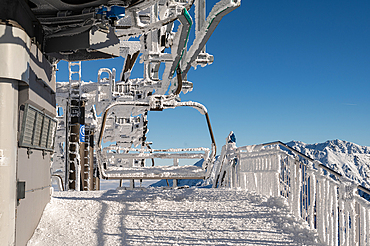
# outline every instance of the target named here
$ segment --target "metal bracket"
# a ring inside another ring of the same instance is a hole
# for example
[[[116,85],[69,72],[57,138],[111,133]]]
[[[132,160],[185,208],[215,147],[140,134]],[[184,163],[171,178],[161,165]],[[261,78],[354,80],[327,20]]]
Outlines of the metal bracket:
[[[164,96],[160,95],[161,96],[151,96],[150,99],[149,103],[150,111],[161,111],[163,110],[164,100]]]
[[[19,205],[19,201],[22,199],[25,199],[25,183],[27,182],[23,181],[17,181],[17,205]]]
[[[30,155],[34,152],[29,148],[27,148],[27,150],[28,160],[30,157]]]

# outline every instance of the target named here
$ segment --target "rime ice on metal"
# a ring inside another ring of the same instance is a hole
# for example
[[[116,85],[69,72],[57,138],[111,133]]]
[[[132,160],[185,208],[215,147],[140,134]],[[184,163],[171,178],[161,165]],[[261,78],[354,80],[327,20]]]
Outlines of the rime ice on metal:
[[[94,133],[97,165],[94,166],[95,176],[99,170],[99,177],[111,179],[127,179],[162,178],[181,179],[190,178],[203,179],[209,176],[216,152],[216,147],[207,110],[202,104],[194,102],[181,102],[180,94],[189,92],[193,90],[193,83],[187,80],[187,74],[191,66],[195,67],[199,66],[203,67],[213,62],[213,56],[207,53],[205,45],[222,18],[230,12],[240,6],[240,0],[222,0],[214,4],[210,13],[206,17],[205,0],[181,1],[154,0],[138,2],[129,7],[116,21],[113,29],[116,36],[120,39],[119,44],[120,56],[126,58],[122,69],[119,73],[114,69],[103,68],[99,70],[97,83],[87,83],[82,81],[81,77],[77,80],[73,80],[70,75],[70,83],[58,83],[57,98],[58,105],[63,108],[67,115],[59,118],[57,143],[61,148],[57,155],[61,158],[55,162],[54,169],[63,169],[64,161],[71,182],[79,183],[73,172],[80,176],[81,162],[70,158],[73,129],[70,117],[72,113],[71,106],[83,107],[84,117],[83,124]],[[148,111],[159,111],[177,107],[193,107],[205,116],[210,132],[212,144],[211,148],[196,148],[169,150],[152,150],[146,136],[148,129]],[[179,159],[204,159],[202,167],[179,166]],[[143,78],[131,78],[131,72],[137,60],[144,65]],[[173,159],[173,167],[153,168],[155,159]],[[115,13],[100,8],[100,14],[110,15]],[[190,44],[189,35],[195,28],[195,38]],[[152,159],[152,166],[146,168],[145,159]],[[91,166],[81,172],[92,173]],[[73,153],[73,157],[86,158]],[[70,66],[70,74],[74,73]],[[85,181],[90,182],[91,177]],[[76,114],[81,115],[82,111]],[[164,65],[164,69],[159,68]]]

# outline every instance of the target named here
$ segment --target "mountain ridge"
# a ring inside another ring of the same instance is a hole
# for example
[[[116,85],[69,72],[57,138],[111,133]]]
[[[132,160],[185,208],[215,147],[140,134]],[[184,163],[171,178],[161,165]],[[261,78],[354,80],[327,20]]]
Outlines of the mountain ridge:
[[[364,186],[370,188],[370,147],[366,146],[362,146],[348,141],[336,139],[334,140],[329,140],[323,143],[307,144],[301,141],[291,141],[285,144],[291,147],[313,159],[320,161],[326,166],[355,181]]]

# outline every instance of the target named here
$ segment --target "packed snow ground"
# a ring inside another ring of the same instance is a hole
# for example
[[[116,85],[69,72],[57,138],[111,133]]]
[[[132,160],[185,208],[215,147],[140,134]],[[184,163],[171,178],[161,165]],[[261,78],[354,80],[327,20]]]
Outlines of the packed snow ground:
[[[40,245],[202,245],[321,245],[315,242],[317,238],[314,232],[309,230],[306,224],[294,218],[288,211],[286,203],[280,198],[268,198],[242,190],[228,189],[216,189],[194,188],[167,190],[156,188],[149,188],[145,191],[139,190],[129,191],[115,190],[88,192],[56,192],[47,206],[37,229],[27,246]]]

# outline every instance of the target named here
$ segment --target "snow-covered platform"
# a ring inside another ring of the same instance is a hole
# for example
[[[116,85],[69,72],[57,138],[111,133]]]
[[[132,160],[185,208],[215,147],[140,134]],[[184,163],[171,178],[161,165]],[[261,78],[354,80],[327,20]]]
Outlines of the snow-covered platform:
[[[118,191],[114,190],[93,192],[64,192],[54,193],[51,203],[47,205],[39,225],[27,246],[58,245],[319,245],[314,232],[309,229],[307,225],[297,219],[290,213],[286,203],[280,198],[268,198],[242,190],[230,189],[213,189],[197,188],[166,190],[151,188],[145,191]]]

